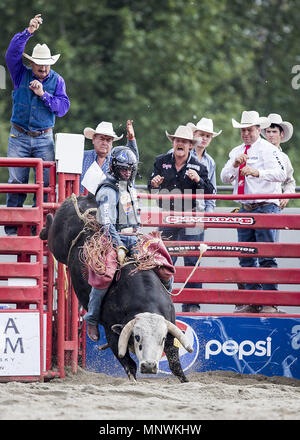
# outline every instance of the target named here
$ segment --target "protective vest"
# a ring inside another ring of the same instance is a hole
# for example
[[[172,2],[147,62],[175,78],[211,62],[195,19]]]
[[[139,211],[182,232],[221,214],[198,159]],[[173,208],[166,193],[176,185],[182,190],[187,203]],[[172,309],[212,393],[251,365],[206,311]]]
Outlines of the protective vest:
[[[97,190],[95,196],[101,187],[109,187],[115,190],[117,194],[117,203],[115,208],[117,209],[117,222],[115,227],[118,232],[125,228],[132,227],[138,227],[140,224],[140,211],[138,207],[138,203],[137,194],[135,188],[126,182],[120,182],[113,178],[107,177],[99,186]],[[97,221],[101,224],[104,224],[99,217]]]
[[[32,131],[41,130],[54,126],[55,122],[55,114],[47,107],[45,105],[39,96],[29,89],[29,83],[34,80],[32,69],[28,68],[23,76],[20,86],[12,92],[13,102],[13,111],[11,119],[11,123],[15,124],[26,130]],[[56,89],[58,74],[51,69],[49,76],[43,83],[43,89],[53,96]]]

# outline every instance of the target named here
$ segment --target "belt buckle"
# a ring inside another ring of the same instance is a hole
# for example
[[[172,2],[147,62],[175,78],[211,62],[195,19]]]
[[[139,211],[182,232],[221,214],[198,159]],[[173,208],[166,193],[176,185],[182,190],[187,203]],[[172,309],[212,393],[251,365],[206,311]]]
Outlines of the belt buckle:
[[[43,132],[37,131],[33,132],[31,131],[29,135],[32,137],[37,137],[41,135],[42,133],[43,135]]]
[[[44,134],[45,130],[41,130],[33,131],[29,130],[24,132],[26,133],[26,134],[32,137],[37,137],[43,134]]]

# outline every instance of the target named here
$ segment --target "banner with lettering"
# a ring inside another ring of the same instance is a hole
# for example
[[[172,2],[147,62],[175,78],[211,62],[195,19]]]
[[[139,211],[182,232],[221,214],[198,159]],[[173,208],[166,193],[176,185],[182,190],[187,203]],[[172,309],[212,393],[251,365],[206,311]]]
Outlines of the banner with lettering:
[[[0,311],[0,376],[36,376],[40,375],[40,328],[39,313],[34,311],[30,312],[12,312]]]
[[[262,374],[268,376],[284,376],[300,379],[300,317],[256,317],[185,315],[178,314],[176,320],[176,325],[184,332],[193,348],[193,353],[188,353],[179,343],[179,354],[182,367],[187,375],[194,372],[214,371],[219,370],[248,374]],[[103,328],[100,329],[101,339],[100,343],[93,343],[87,336],[86,365],[87,370],[115,376],[121,376],[125,375],[124,371],[119,362],[113,355],[110,349],[99,351],[98,346],[106,342]],[[159,363],[159,375],[171,374],[166,357],[164,353]],[[130,354],[133,358],[137,363],[137,356]]]

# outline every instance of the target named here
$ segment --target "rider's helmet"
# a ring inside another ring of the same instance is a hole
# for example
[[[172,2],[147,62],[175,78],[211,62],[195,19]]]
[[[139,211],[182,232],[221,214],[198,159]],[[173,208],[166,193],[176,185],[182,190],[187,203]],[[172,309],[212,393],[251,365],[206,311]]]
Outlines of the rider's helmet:
[[[110,159],[109,170],[113,177],[114,177],[118,180],[126,180],[121,176],[120,171],[130,169],[131,171],[130,177],[127,180],[131,182],[134,180],[137,170],[137,159],[134,153],[127,147],[122,146],[118,146],[113,149],[111,153]]]

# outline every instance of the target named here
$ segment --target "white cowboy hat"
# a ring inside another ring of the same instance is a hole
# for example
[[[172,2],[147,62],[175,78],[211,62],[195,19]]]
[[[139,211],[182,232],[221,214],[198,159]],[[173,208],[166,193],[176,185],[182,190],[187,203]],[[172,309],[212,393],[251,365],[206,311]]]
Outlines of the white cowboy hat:
[[[282,121],[282,117],[278,114],[272,113],[268,115],[268,119],[270,120],[271,124],[275,124],[280,126],[281,127],[282,127],[284,133],[281,142],[286,142],[292,137],[293,133],[293,126],[290,122],[284,121]],[[266,138],[266,133],[264,128],[262,131],[262,135]]]
[[[37,44],[34,48],[31,56],[23,52],[23,56],[34,62],[35,64],[42,65],[52,65],[56,63],[60,56],[60,54],[54,55],[52,57],[50,50],[46,44],[40,45],[42,44]]]
[[[212,119],[209,119],[204,117],[197,123],[197,125],[192,124],[194,123],[188,123],[187,126],[191,128],[193,132],[197,130],[199,130],[212,134],[214,138],[222,133],[222,129],[218,132],[214,132],[213,129],[213,123]]]
[[[167,137],[168,137],[171,142],[174,138],[178,138],[185,139],[193,141],[193,132],[191,128],[187,126],[180,125],[176,130],[174,135],[170,135],[167,131],[165,132]]]
[[[259,117],[259,113],[255,111],[243,111],[241,121],[240,123],[233,119],[232,120],[232,124],[234,128],[246,128],[255,125],[259,125],[262,129],[265,128],[269,127],[271,123],[269,119],[265,117]]]
[[[101,134],[112,137],[113,139],[114,137],[113,142],[121,139],[123,136],[122,134],[119,138],[114,131],[112,123],[103,121],[99,123],[95,130],[89,127],[86,127],[83,132],[85,137],[89,139],[92,139],[95,134]]]

